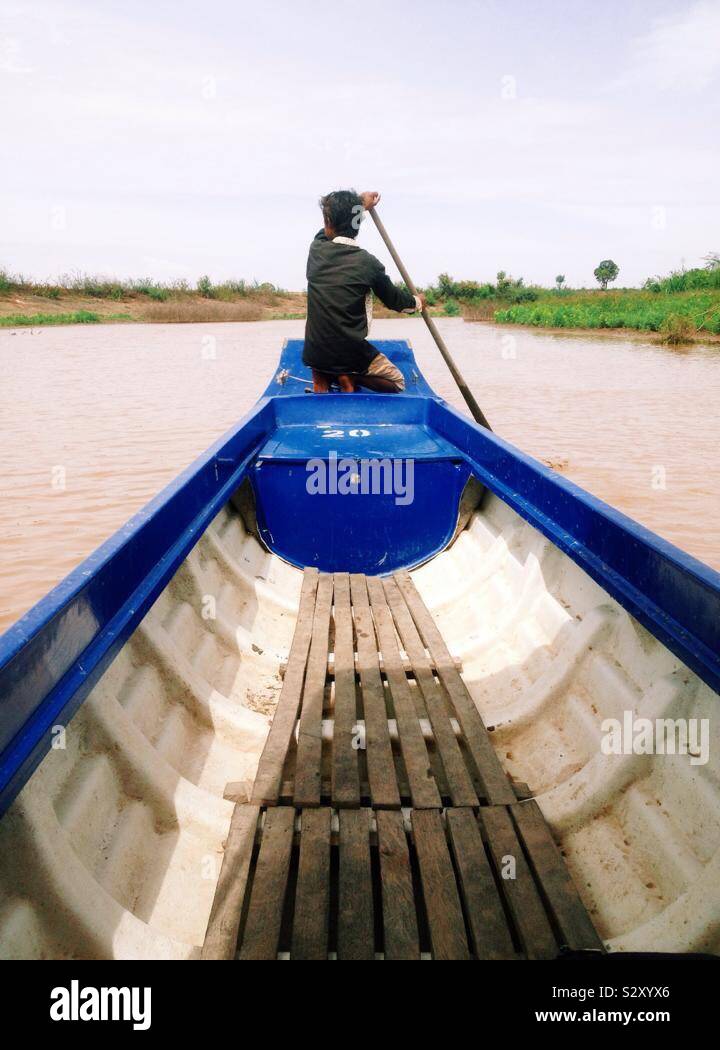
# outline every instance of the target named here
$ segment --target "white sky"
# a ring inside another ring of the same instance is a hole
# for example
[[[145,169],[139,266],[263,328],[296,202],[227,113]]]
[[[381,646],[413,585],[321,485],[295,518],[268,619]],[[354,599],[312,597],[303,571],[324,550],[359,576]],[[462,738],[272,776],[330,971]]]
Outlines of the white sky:
[[[547,284],[563,272],[571,285],[593,285],[592,268],[608,256],[620,265],[619,284],[635,284],[720,248],[720,0],[573,0],[519,0],[255,1],[3,0],[0,16],[0,98],[3,112],[0,166],[0,266],[41,279],[73,271],[164,279],[246,277],[301,289],[308,242],[320,224],[317,196],[333,188],[380,189],[384,221],[417,282],[428,283],[443,269],[458,278],[492,279],[499,268]],[[360,234],[362,243],[392,266],[369,223]]]

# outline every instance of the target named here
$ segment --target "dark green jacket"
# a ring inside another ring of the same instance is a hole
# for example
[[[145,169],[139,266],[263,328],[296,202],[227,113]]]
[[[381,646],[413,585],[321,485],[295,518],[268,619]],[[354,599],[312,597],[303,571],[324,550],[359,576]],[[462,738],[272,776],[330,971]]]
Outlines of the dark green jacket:
[[[305,364],[328,373],[364,373],[379,351],[367,341],[368,329],[367,297],[372,291],[388,308],[398,311],[415,309],[415,297],[406,290],[397,288],[386,273],[382,263],[367,251],[353,243],[328,239],[322,229],[311,243],[307,265],[308,301],[303,360]]]

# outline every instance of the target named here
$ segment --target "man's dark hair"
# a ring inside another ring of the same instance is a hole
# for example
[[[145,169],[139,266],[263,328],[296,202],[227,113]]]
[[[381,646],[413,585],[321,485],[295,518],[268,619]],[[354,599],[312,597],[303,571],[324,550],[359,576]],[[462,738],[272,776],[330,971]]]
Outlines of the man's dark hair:
[[[337,235],[355,238],[358,234],[363,212],[362,202],[356,190],[336,190],[319,199],[325,224],[333,229]]]

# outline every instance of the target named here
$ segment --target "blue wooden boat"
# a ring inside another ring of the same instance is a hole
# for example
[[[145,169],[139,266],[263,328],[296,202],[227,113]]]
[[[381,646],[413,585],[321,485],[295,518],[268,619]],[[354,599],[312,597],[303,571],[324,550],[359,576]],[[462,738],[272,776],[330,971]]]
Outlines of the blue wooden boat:
[[[0,956],[26,958],[189,958],[201,955],[239,802],[253,802],[255,777],[294,642],[304,621],[304,569],[365,579],[372,601],[391,601],[371,581],[410,580],[453,660],[447,667],[427,639],[414,659],[398,621],[397,653],[381,645],[378,612],[377,668],[389,682],[402,665],[414,692],[426,666],[442,687],[456,667],[519,798],[535,797],[604,947],[611,951],[717,952],[720,948],[720,765],[717,742],[720,678],[720,575],[447,406],[429,387],[405,341],[376,344],[404,372],[406,391],[396,396],[311,394],[300,340],[286,343],[276,373],[254,409],[10,629],[0,641]],[[368,673],[357,636],[359,674]],[[432,742],[433,727],[421,719],[422,733]],[[398,733],[399,717],[388,721],[390,735]]]

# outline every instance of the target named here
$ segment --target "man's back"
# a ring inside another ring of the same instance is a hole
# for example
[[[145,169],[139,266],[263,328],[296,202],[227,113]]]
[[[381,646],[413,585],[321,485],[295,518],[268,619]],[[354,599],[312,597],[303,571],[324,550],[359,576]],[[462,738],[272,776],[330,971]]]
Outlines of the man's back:
[[[348,238],[330,239],[321,230],[311,244],[307,265],[308,305],[305,341],[305,362],[315,368],[332,373],[361,373],[367,370],[377,352],[367,341],[371,308],[371,291],[386,278],[392,289],[391,297],[399,309],[414,307],[414,298],[396,288],[389,280],[381,263],[373,256]]]
[[[323,198],[323,209],[326,214],[325,202],[332,200],[333,210],[329,206],[324,229],[318,232],[311,244],[307,264],[308,302],[303,361],[319,372],[331,374],[365,374],[379,353],[367,340],[372,304],[372,293],[376,294],[386,306],[396,311],[416,309],[416,298],[405,289],[396,287],[387,275],[381,262],[355,242],[355,237],[363,209],[362,198],[350,191],[341,191]],[[332,218],[341,225],[341,233],[331,225]]]

